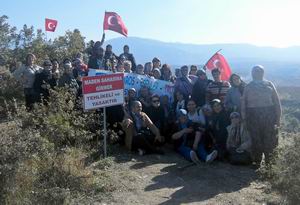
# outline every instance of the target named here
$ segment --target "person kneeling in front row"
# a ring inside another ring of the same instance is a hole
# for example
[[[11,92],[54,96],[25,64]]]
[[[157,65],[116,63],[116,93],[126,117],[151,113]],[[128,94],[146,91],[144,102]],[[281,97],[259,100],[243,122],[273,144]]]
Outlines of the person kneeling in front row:
[[[153,123],[150,119],[142,110],[142,106],[141,102],[137,101],[133,101],[131,105],[131,110],[125,118],[122,123],[122,127],[126,134],[125,144],[128,149],[132,151],[138,151],[140,155],[155,153],[156,154],[164,154],[162,150],[157,147],[162,144],[164,140],[160,134],[159,130]]]
[[[208,154],[205,148],[203,141],[202,133],[204,132],[203,128],[199,127],[199,125],[189,120],[188,117],[187,111],[183,109],[180,109],[178,113],[178,120],[177,129],[179,130],[172,135],[172,139],[174,140],[175,149],[186,159],[195,163],[199,163],[200,162],[199,158],[203,161],[208,162],[212,162],[217,156],[218,152],[215,150]]]

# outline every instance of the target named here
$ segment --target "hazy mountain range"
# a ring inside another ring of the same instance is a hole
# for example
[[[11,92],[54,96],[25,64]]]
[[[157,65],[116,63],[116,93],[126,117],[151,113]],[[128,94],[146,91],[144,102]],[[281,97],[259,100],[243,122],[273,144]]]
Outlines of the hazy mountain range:
[[[264,65],[266,70],[266,78],[274,81],[276,85],[296,86],[300,86],[300,46],[284,48],[266,47],[260,47],[248,44],[208,44],[202,45],[194,44],[172,43],[163,42],[155,40],[132,37],[126,38],[117,38],[106,41],[106,44],[111,44],[115,53],[120,54],[124,45],[126,44],[130,46],[130,50],[135,56],[137,63],[143,63],[150,61],[155,57],[161,58],[162,63],[167,63],[176,68],[186,64],[189,65],[193,64],[200,65],[205,64],[210,57],[218,50],[222,49],[221,53],[225,56],[233,71],[243,76],[247,82],[250,78],[250,71],[252,66],[258,64]]]

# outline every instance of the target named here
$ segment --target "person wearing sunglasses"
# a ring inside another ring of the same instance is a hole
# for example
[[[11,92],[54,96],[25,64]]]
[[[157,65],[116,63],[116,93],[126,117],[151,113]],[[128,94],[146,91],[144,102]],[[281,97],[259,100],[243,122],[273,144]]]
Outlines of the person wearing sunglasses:
[[[151,104],[147,109],[146,107],[146,113],[154,124],[160,131],[162,133],[164,129],[165,123],[165,115],[164,110],[161,106],[160,102],[160,98],[159,96],[154,94],[155,95],[152,95],[150,100]]]

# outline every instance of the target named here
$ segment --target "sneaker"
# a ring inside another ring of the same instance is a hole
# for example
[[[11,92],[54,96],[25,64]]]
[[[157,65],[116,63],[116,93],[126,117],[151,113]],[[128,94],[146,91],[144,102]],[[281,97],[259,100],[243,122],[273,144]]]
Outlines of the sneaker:
[[[206,163],[209,163],[215,160],[218,154],[217,150],[212,151],[209,155],[207,155],[205,162],[206,160]]]
[[[195,151],[191,150],[193,151],[190,151],[190,153],[191,161],[195,163],[195,164],[199,164],[200,162],[200,161]]]

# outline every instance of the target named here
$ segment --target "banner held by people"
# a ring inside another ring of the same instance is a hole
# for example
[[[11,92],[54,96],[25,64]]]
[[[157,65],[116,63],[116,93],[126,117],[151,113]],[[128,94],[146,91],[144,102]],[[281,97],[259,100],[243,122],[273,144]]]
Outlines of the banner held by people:
[[[121,18],[117,13],[113,12],[105,12],[104,20],[103,25],[103,30],[111,30],[121,34],[127,37],[128,33],[128,31],[124,23]]]
[[[131,73],[124,73],[124,91],[126,96],[128,91],[131,88],[135,88],[136,90],[140,90],[140,88],[145,87],[149,88],[149,89],[152,94],[156,94],[160,96],[166,95],[171,99],[173,98],[174,90],[174,84],[171,82],[160,80],[155,79],[144,75],[142,75]],[[89,69],[89,76],[96,76],[105,75],[111,73],[110,71],[101,70],[93,69]]]

